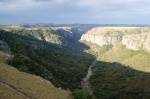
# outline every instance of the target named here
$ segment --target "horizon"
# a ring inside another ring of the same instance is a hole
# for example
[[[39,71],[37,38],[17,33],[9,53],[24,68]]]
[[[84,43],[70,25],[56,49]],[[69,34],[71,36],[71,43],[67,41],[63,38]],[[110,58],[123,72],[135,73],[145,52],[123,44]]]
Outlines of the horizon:
[[[133,24],[135,23],[131,24],[133,23],[129,24],[122,23],[116,24],[110,23],[104,24],[106,23],[102,24],[99,23],[100,24],[96,23],[0,23],[0,25],[37,25],[35,24],[40,25],[40,24],[43,25],[103,25],[101,26],[105,25],[109,25],[107,26],[111,25],[109,26],[114,25],[128,25],[126,26],[131,25],[150,25],[150,24],[139,24],[141,23]]]

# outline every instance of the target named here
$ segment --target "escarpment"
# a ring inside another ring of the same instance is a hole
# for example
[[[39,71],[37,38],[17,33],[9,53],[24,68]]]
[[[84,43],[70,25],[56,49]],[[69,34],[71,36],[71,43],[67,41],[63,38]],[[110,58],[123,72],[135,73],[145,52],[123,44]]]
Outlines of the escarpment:
[[[82,35],[81,40],[83,40],[97,44],[100,46],[107,45],[112,44],[110,45],[115,45],[120,43],[126,45],[126,48],[134,50],[138,50],[142,49],[148,51],[149,53],[150,49],[150,27],[97,27],[92,29],[86,33]]]

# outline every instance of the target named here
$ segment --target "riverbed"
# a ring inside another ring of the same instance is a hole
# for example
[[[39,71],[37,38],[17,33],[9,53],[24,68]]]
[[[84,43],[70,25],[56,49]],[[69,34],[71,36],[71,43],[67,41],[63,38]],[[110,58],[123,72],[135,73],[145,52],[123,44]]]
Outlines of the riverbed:
[[[82,88],[89,91],[92,96],[92,94],[93,92],[90,85],[88,79],[89,81],[89,79],[92,74],[92,68],[96,63],[96,58],[89,67],[86,75],[83,79],[81,83],[82,83]]]

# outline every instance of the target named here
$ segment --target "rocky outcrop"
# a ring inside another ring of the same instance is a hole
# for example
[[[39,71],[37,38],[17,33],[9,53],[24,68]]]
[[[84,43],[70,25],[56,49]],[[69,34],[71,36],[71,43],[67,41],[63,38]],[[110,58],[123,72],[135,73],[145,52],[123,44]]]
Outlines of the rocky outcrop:
[[[65,46],[68,45],[69,42],[72,41],[78,41],[83,33],[82,31],[74,28],[68,27],[56,27],[58,28],[54,28],[42,29],[32,28],[26,29],[28,33],[27,35],[29,35],[36,38],[36,39],[48,42],[54,44]]]
[[[145,38],[147,34],[145,33],[141,34],[130,34],[123,36],[122,42],[125,46],[126,45],[127,48],[135,50],[139,50],[142,46],[145,40]]]
[[[121,43],[125,45],[128,49],[137,50],[143,49],[149,52],[150,52],[150,28],[148,27],[140,27],[142,28],[138,27],[96,27],[98,28],[94,28],[86,33],[87,34],[82,35],[81,40],[83,40],[91,42],[99,45],[100,46],[107,45],[112,44],[110,45],[115,45]]]
[[[69,27],[61,27],[57,28],[54,28],[56,34],[57,34],[69,40],[73,40],[76,41],[80,39],[82,34],[84,33],[84,32],[78,29],[73,28]]]
[[[106,27],[97,27],[95,28],[94,28],[86,33],[87,34],[82,35],[81,40],[89,41],[93,43],[95,43],[101,46],[105,45],[109,45],[110,44],[115,45],[121,42],[122,38],[122,36],[120,32],[118,31],[116,31],[112,28],[107,27],[109,28]]]
[[[62,45],[66,45],[67,41],[62,37],[56,34],[54,30],[50,29],[40,29],[36,30],[28,30],[31,31],[36,31],[34,32],[29,34],[32,36],[38,39],[38,40],[42,40],[53,44]]]
[[[120,36],[112,37],[108,35],[104,36],[98,35],[100,36],[90,35],[83,35],[81,38],[81,40],[84,40],[89,41],[93,43],[95,43],[101,46],[106,45],[113,44],[111,45],[119,44],[117,43],[121,42],[121,38],[123,37]]]

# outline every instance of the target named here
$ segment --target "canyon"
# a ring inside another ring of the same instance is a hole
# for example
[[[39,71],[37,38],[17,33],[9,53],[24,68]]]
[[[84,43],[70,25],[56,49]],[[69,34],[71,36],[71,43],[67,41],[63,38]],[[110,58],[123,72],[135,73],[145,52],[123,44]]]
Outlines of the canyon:
[[[13,68],[17,68],[19,73],[24,72],[31,74],[28,76],[35,75],[42,77],[41,79],[50,83],[51,82],[56,90],[60,90],[64,89],[69,91],[66,92],[66,97],[71,98],[69,94],[73,92],[77,89],[87,90],[93,96],[98,99],[109,99],[113,98],[118,99],[124,97],[128,98],[131,97],[137,99],[140,97],[145,97],[149,96],[149,88],[150,88],[148,82],[150,81],[149,76],[150,69],[149,71],[150,62],[149,64],[150,54],[149,56],[150,48],[150,27],[146,26],[145,27],[123,26],[87,26],[86,25],[79,27],[67,27],[35,28],[5,28],[0,30],[0,50],[5,53],[12,54],[12,57],[7,57],[8,60],[5,65],[9,64],[8,67],[11,65]],[[31,93],[30,97],[39,97],[32,94]],[[34,93],[39,93],[36,89]],[[17,89],[21,95],[20,89]],[[13,85],[13,87],[17,87],[17,85]],[[9,75],[5,76],[9,78]],[[17,79],[20,81],[22,79]],[[53,94],[50,95],[53,96]]]

